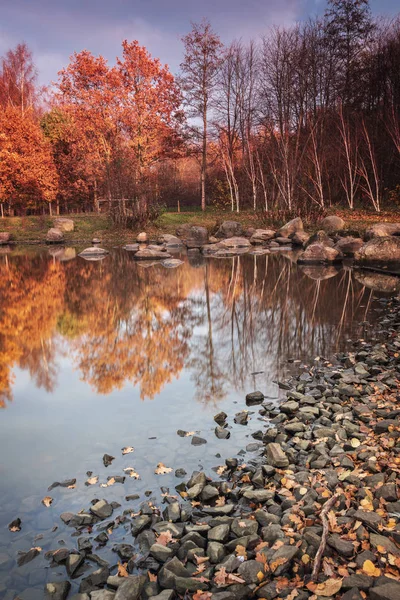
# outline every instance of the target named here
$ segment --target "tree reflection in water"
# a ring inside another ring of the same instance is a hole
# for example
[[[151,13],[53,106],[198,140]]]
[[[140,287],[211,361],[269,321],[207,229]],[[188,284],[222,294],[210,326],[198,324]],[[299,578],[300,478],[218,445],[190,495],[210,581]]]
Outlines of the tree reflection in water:
[[[239,256],[228,259],[199,259],[194,266],[187,261],[177,269],[167,269],[158,264],[147,267],[137,264],[128,253],[116,252],[100,262],[86,262],[80,259],[62,262],[44,252],[31,255],[1,257],[0,276],[0,402],[2,406],[12,400],[13,370],[17,367],[28,371],[35,384],[49,392],[55,389],[61,357],[67,357],[97,394],[107,394],[128,384],[139,386],[141,399],[153,398],[186,368],[190,371],[197,399],[204,402],[217,402],[226,395],[229,387],[243,389],[254,371],[266,371],[271,378],[278,377],[281,366],[289,359],[309,360],[316,356],[328,356],[339,349],[346,337],[363,334],[360,323],[367,318],[373,319],[372,303],[374,294],[359,274],[345,269],[297,266],[292,255]],[[380,280],[379,289],[386,292]]]

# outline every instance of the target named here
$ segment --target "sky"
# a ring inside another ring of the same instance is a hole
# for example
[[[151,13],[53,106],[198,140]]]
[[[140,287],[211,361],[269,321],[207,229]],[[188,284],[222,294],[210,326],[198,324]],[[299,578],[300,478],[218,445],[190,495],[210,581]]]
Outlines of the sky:
[[[46,85],[57,79],[57,72],[66,65],[74,51],[89,50],[94,54],[101,54],[113,63],[121,48],[121,41],[137,39],[141,45],[146,46],[152,55],[169,65],[174,74],[178,71],[182,56],[182,47],[181,37],[191,29],[190,21],[199,21],[204,17],[209,19],[215,31],[220,35],[223,42],[228,43],[234,39],[247,40],[261,35],[274,25],[289,25],[324,12],[327,0],[67,0],[0,0],[0,56],[20,42],[25,41],[32,51],[39,73],[39,82]],[[400,0],[371,0],[370,4],[374,14],[391,16],[400,11]]]

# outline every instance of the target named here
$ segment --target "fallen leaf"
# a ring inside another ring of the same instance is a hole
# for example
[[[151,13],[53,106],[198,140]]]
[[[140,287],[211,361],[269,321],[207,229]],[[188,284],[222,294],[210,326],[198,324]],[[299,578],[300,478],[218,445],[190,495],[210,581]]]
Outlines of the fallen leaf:
[[[150,582],[156,582],[157,580],[157,575],[152,573],[149,570],[148,572],[148,577]]]
[[[49,496],[47,496],[42,499],[42,504],[47,507],[50,507],[51,503],[52,505],[53,500],[54,499]]]
[[[195,554],[194,555],[197,565],[200,565],[204,563],[209,561],[209,557],[201,557]]]
[[[200,590],[198,590],[193,596],[193,600],[209,600],[212,598],[212,594],[209,592],[204,592]]]
[[[310,556],[307,554],[303,554],[301,558],[301,559],[303,563],[304,564],[308,564],[310,561]]]
[[[98,476],[92,476],[94,477],[90,477],[84,484],[88,486],[96,484],[98,481]]]
[[[381,574],[381,570],[375,566],[371,560],[367,560],[363,562],[362,570],[368,575],[374,577],[379,577]]]
[[[335,579],[331,578],[320,584],[315,584],[314,582],[310,582],[306,587],[318,596],[328,597],[333,596],[338,593],[342,586],[342,579]]]
[[[245,547],[241,545],[237,545],[235,549],[237,556],[240,556],[247,560],[247,554],[246,549]]]
[[[124,455],[134,452],[134,448],[132,447],[125,447],[123,448],[122,449],[122,454]]]
[[[162,462],[158,463],[156,468],[154,472],[156,473],[154,474],[160,475],[170,473],[172,470],[172,468],[166,467]]]
[[[163,545],[163,546],[167,546],[168,543],[175,541],[170,531],[168,530],[164,532],[163,532],[159,535],[157,539],[157,543]]]
[[[196,571],[195,570],[194,575],[196,575],[200,574],[205,571],[206,567],[206,565],[204,564],[199,564]]]
[[[195,435],[197,433],[194,431],[190,431],[185,433],[185,437],[187,437]]]
[[[263,581],[263,580],[265,576],[263,572],[261,571],[260,570],[257,574],[257,578],[259,582]]]
[[[270,567],[271,572],[275,572],[278,567],[286,563],[288,558],[280,557],[270,563],[269,567]]]
[[[123,468],[124,472],[128,473],[130,477],[137,479],[141,479],[140,478],[139,474],[135,471],[135,469],[131,467]]]
[[[352,438],[350,441],[351,445],[353,448],[357,448],[359,447],[361,443],[359,439],[355,438]]]
[[[225,496],[219,496],[216,501],[215,504],[217,506],[223,506],[227,503],[226,502]]]
[[[126,566],[127,568],[127,563],[123,563],[118,562],[118,570],[117,575],[120,577],[127,577],[129,576]]]
[[[258,552],[257,551],[255,558],[256,561],[262,564],[266,567],[267,567],[267,558],[265,554]]]
[[[224,464],[223,466],[219,466],[216,471],[216,472],[218,475],[222,475],[227,469],[227,468]]]
[[[99,486],[103,488],[111,486],[115,484],[115,479],[116,478],[112,477],[106,482],[108,483],[103,483]]]

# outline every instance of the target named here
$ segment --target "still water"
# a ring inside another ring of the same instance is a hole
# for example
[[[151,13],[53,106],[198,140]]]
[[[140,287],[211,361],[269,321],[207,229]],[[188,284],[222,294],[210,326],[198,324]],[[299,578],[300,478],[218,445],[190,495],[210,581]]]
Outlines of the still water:
[[[245,394],[258,388],[269,398],[278,402],[281,393],[276,383],[304,363],[310,366],[351,345],[351,338],[373,339],[378,308],[375,299],[384,293],[370,288],[373,277],[344,269],[296,266],[293,253],[215,259],[182,255],[183,264],[176,268],[166,268],[158,264],[139,264],[127,253],[115,249],[103,261],[89,262],[75,256],[75,249],[33,250],[0,256],[0,496],[0,598],[40,599],[44,582],[65,579],[65,567],[50,570],[43,554],[64,544],[71,549],[77,545],[59,518],[60,512],[86,510],[94,497],[119,501],[124,509],[126,494],[140,494],[139,504],[147,490],[156,503],[160,498],[160,486],[169,486],[172,494],[179,480],[173,475],[176,468],[209,470],[254,441],[249,433],[262,426],[256,408],[249,428],[233,424],[234,414],[245,407]],[[214,434],[213,414],[224,410],[232,427],[229,440],[218,440]],[[133,467],[141,476],[103,489],[98,486],[111,475],[122,475],[125,467]],[[51,483],[76,477],[76,489],[54,488],[50,493],[54,502],[48,509],[40,503]],[[23,567],[16,567],[17,553],[35,546],[43,548],[39,556]],[[191,445],[191,436],[182,438],[175,433],[179,429],[198,432],[208,443],[199,447]],[[159,461],[174,470],[163,477],[153,474]],[[18,516],[22,521],[22,531],[10,533],[7,524]],[[99,485],[85,486],[88,471],[99,477]],[[101,459],[105,452],[117,457],[106,470]],[[116,560],[109,546],[98,552],[108,560]],[[125,534],[132,544],[132,538],[123,530],[112,539],[119,542]],[[133,445],[134,452],[123,456],[120,449]],[[390,283],[377,286],[391,291]]]

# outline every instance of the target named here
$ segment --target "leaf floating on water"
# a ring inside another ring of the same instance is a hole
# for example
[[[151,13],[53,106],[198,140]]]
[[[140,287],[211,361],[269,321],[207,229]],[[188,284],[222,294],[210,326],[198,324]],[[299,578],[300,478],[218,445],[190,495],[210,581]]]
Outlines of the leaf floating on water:
[[[190,431],[185,433],[185,437],[187,437],[195,435],[198,432],[194,431]]]
[[[100,487],[104,487],[102,488],[108,487],[114,485],[116,480],[114,479],[116,478],[112,477],[106,482],[108,483],[104,483],[100,484]]]
[[[53,502],[53,498],[49,497],[51,496],[47,496],[42,499],[42,504],[47,507],[51,507],[50,506]]]
[[[156,473],[154,474],[160,475],[170,473],[172,470],[172,468],[166,467],[162,462],[158,463],[156,468],[154,472]]]
[[[134,448],[132,447],[125,447],[123,448],[122,449],[122,454],[124,455],[134,452]]]
[[[89,486],[98,483],[98,476],[91,476],[85,483],[85,485]]]
[[[8,526],[10,532],[19,532],[21,529],[21,525],[22,523],[20,518],[17,518],[11,522]]]
[[[118,571],[117,573],[118,577],[128,577],[129,575],[128,571],[127,570],[127,563],[122,563],[118,562]]]
[[[218,467],[216,472],[219,476],[220,475],[224,474],[227,469],[228,468],[224,465]]]
[[[137,473],[133,467],[128,467],[123,469],[124,471],[124,472],[128,473],[130,477],[132,477],[136,479],[140,479],[140,475]]]

